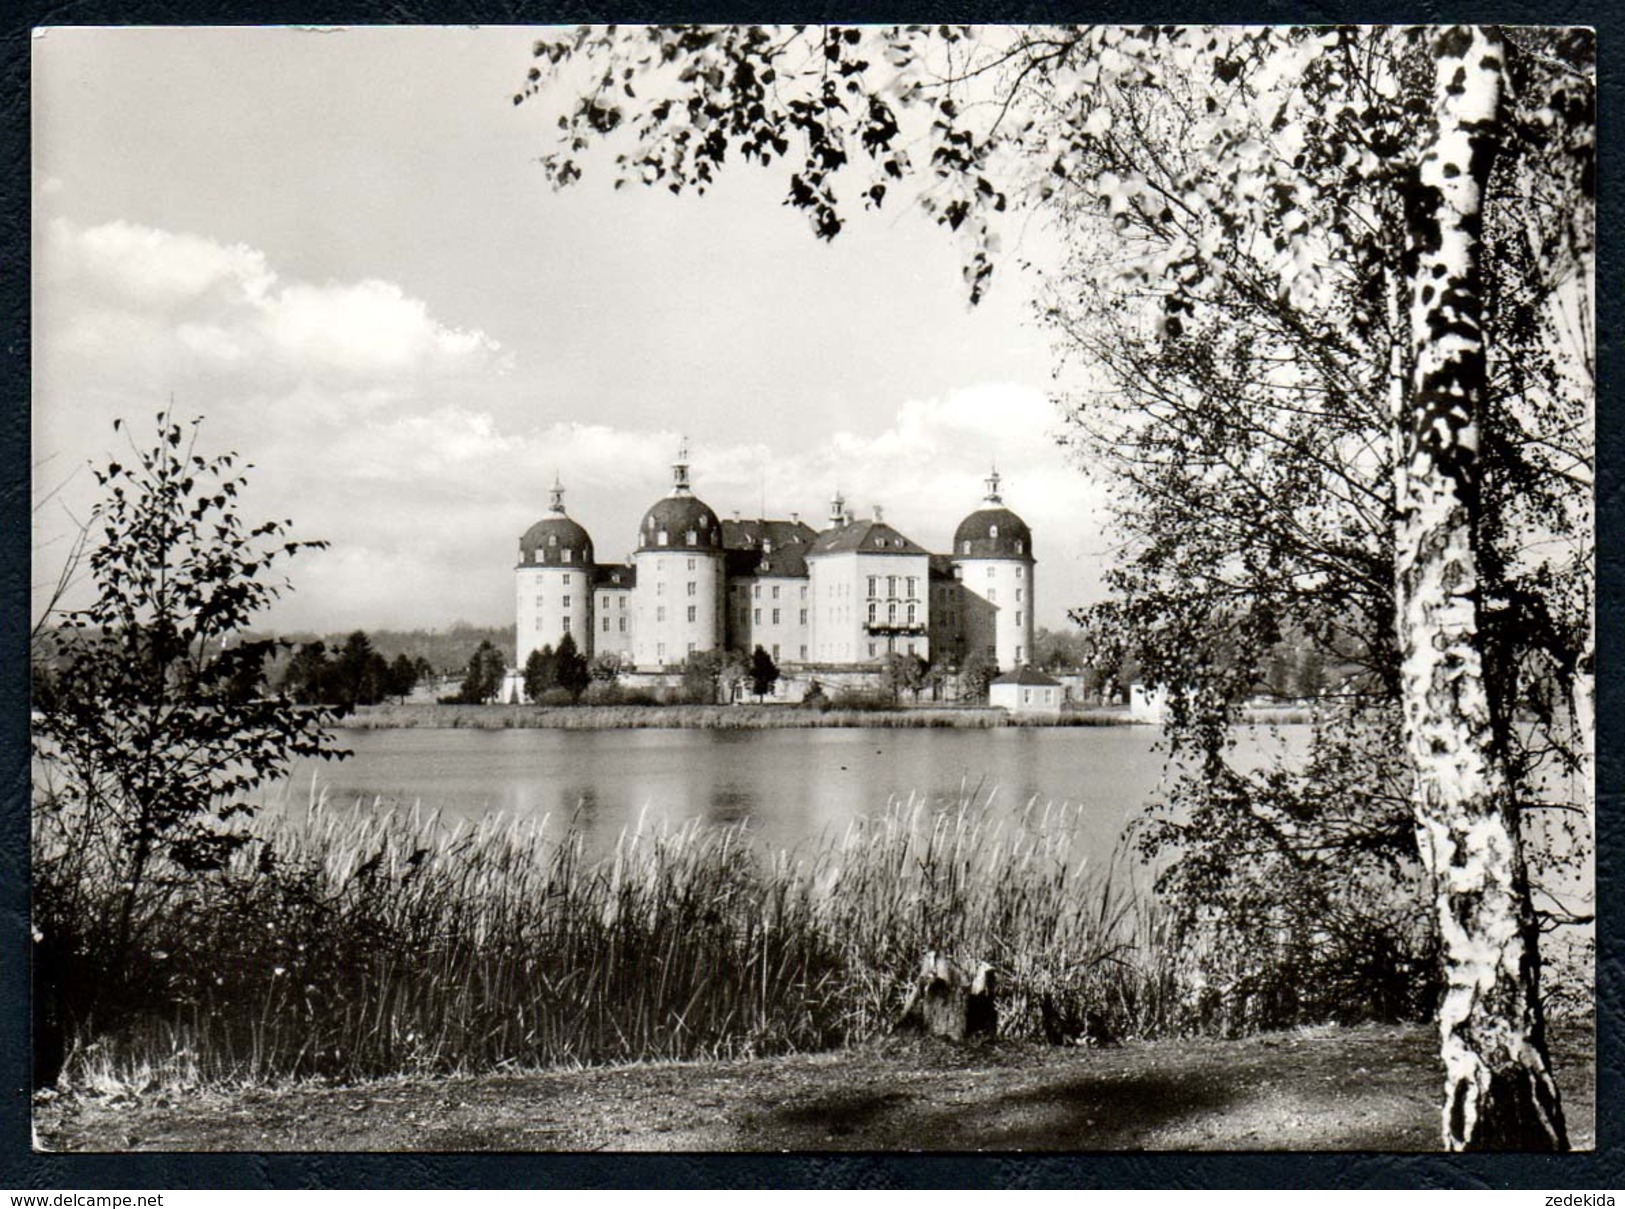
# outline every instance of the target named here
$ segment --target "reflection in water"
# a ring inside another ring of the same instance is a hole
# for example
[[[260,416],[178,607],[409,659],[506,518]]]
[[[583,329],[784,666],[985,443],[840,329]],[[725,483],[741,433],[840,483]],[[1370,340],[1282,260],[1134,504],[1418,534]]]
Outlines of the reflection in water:
[[[300,798],[313,773],[331,801],[345,805],[354,800],[438,809],[447,817],[476,817],[500,810],[512,817],[548,817],[550,827],[576,823],[590,850],[602,851],[644,815],[649,825],[675,825],[695,819],[714,824],[748,823],[752,834],[778,848],[845,832],[852,820],[882,813],[890,800],[914,797],[938,808],[992,798],[996,806],[1017,807],[1031,799],[1081,806],[1088,848],[1099,857],[1109,853],[1126,821],[1155,789],[1161,770],[1154,727],[879,730],[852,728],[746,731],[662,730],[596,731],[530,730],[412,730],[351,732],[344,737],[356,754],[342,763],[300,765],[290,779]]]

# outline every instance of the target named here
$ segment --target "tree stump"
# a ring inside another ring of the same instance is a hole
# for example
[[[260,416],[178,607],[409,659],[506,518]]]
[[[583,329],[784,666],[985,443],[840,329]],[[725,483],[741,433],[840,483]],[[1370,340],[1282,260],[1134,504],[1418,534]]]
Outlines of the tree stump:
[[[996,988],[998,978],[993,967],[985,961],[975,963],[974,968],[934,952],[926,952],[897,1023],[897,1028],[916,1031],[957,1041],[974,1036],[995,1036],[997,1028]]]

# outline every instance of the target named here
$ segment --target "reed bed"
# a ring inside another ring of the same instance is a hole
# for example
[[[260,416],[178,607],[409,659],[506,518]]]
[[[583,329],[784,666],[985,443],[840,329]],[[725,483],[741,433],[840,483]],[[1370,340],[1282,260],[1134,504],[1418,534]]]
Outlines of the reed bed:
[[[350,729],[441,728],[496,729],[718,729],[727,730],[844,727],[891,729],[932,728],[990,729],[1011,726],[1055,727],[1123,725],[1132,721],[1124,710],[1070,711],[1051,716],[1014,716],[1001,709],[953,706],[818,709],[784,705],[587,705],[554,707],[530,705],[456,705],[440,703],[361,707],[337,724]]]
[[[930,949],[994,963],[1002,975],[1001,1034],[1039,1037],[1045,1019],[1100,1020],[1116,1036],[1153,1035],[1177,1024],[1176,985],[1164,923],[1123,859],[1096,868],[1079,858],[1078,808],[1034,801],[1012,806],[968,798],[945,808],[910,797],[819,842],[788,851],[756,848],[739,829],[666,828],[644,818],[599,859],[586,859],[581,835],[538,819],[448,823],[433,814],[316,800],[304,811],[261,815],[231,866],[163,899],[142,922],[142,955],[125,971],[97,970],[97,936],[71,932],[95,910],[51,921],[49,884],[36,891],[36,915],[85,976],[61,990],[72,1045],[68,1073],[207,1082],[376,1077],[409,1072],[472,1072],[587,1063],[758,1055],[857,1044],[890,1029],[920,955]]]

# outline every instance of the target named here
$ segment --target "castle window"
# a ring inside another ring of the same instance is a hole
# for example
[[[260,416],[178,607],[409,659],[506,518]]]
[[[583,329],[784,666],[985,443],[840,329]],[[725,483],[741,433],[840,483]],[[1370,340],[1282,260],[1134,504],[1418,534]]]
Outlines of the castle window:
[[[562,578],[562,582],[566,585],[570,585],[573,581],[573,575],[569,573],[565,573]]]
[[[619,608],[624,610],[626,608],[627,600],[625,596],[619,597],[618,606]]]
[[[564,615],[562,618],[562,628],[564,633],[568,633],[570,629],[570,619],[569,615]]]
[[[691,545],[697,544],[698,540],[698,536],[696,530],[688,530],[686,536],[686,544]]]
[[[697,595],[697,583],[694,581],[688,581],[687,586],[687,595],[692,597]]]
[[[989,526],[989,537],[995,539],[998,537],[998,526],[995,524]]]
[[[887,597],[895,597],[897,594],[896,588],[897,582],[897,576],[889,576],[887,579]]]
[[[917,620],[917,605],[911,601],[907,606],[906,620],[910,624],[914,624]]]
[[[690,557],[687,561],[687,570],[693,572],[696,568],[696,560]]]
[[[665,582],[656,582],[656,596],[663,596],[664,594]]]
[[[665,530],[659,530],[657,536],[657,544],[661,546],[666,546],[668,543],[668,532]]]
[[[618,631],[625,634],[626,628],[626,622],[627,620],[625,616],[621,616],[618,620]]]
[[[1015,648],[1015,658],[1018,663],[1023,659],[1023,649],[1020,645]],[[1048,695],[1046,692],[1046,699]]]
[[[567,608],[571,607],[571,596],[567,594],[563,596],[562,605],[563,608]]]
[[[602,628],[603,632],[608,633],[610,630],[610,619],[607,615],[602,618]]]
[[[663,662],[666,654],[665,648],[665,644],[662,642],[657,644],[657,659]]]
[[[1015,616],[1015,623],[1019,628],[1023,623],[1023,616],[1022,612],[1018,611]]]
[[[878,577],[870,576],[867,581],[867,595],[872,598],[877,596]]]
[[[1018,603],[1022,601],[1023,597],[1023,589],[1019,587],[1015,589],[1015,599]]]
[[[761,585],[759,583],[752,585],[752,596],[756,599],[760,599],[761,591]]]
[[[774,585],[771,590],[772,598],[776,600],[780,598],[780,585]]]
[[[762,610],[756,607],[753,611],[753,623],[760,626],[762,619]]]
[[[657,616],[656,618],[657,622],[664,622],[666,618],[666,611],[664,605],[656,607]]]
[[[772,611],[772,624],[776,626],[780,624],[780,609],[774,608]]]
[[[803,661],[805,661],[807,657],[807,646],[803,644],[799,648],[799,658]]]
[[[912,576],[907,578],[907,595],[911,598],[915,598],[917,594],[917,578]]]
[[[962,542],[962,553],[968,555],[971,551],[971,541],[967,539]]]
[[[550,547],[557,545],[557,534],[549,534],[548,536],[547,543]]]
[[[771,656],[776,663],[780,657],[780,645],[775,643],[772,646]]]
[[[996,589],[990,587],[987,592],[987,598],[990,603],[996,603]]]
[[[566,546],[562,551],[562,558],[564,562],[568,563],[573,561],[573,550]]]
[[[987,578],[993,578],[995,574],[995,568],[991,565],[987,567]]]
[[[895,601],[888,604],[888,623],[894,625],[897,620],[897,605]]]
[[[696,644],[693,642],[689,642],[686,649],[688,654],[691,655],[695,653],[696,649]]]
[[[872,642],[868,644],[868,653],[870,658],[875,658],[877,651],[877,645]]]
[[[911,656],[915,655],[916,651],[915,644],[913,641],[909,641],[906,646],[907,654]]]
[[[1024,552],[1024,541],[1020,539],[1015,540],[1015,552],[1019,554]]]
[[[696,606],[691,605],[687,607],[687,619],[690,623],[697,621],[697,613]]]
[[[799,610],[799,624],[804,627],[807,623],[807,610],[804,608]]]
[[[1019,565],[1015,569],[1015,578],[1020,579],[1025,578],[1025,568]]]
[[[868,605],[868,622],[873,623],[877,621],[878,602],[874,601],[870,601]]]
[[[799,590],[799,598],[802,600],[806,600],[808,590],[806,585],[802,585]]]

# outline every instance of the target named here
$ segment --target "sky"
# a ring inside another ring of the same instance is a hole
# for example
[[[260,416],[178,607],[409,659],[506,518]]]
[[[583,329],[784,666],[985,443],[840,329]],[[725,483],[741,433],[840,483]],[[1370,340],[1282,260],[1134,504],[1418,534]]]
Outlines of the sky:
[[[1104,492],[1061,446],[1050,337],[1029,319],[1029,285],[1014,262],[1050,254],[1044,231],[1021,231],[988,301],[969,308],[954,243],[908,207],[855,216],[833,244],[814,240],[803,214],[782,205],[783,179],[735,164],[703,199],[611,185],[605,173],[555,193],[539,165],[560,100],[513,105],[536,31],[508,29],[49,29],[33,38],[33,476],[36,610],[96,492],[89,466],[126,450],[115,417],[146,433],[157,410],[205,417],[203,445],[251,461],[247,516],[291,518],[295,535],[331,543],[288,564],[295,591],[276,603],[261,627],[285,631],[510,623],[518,535],[544,513],[555,474],[604,560],[629,553],[643,510],[669,489],[674,451],[688,437],[696,492],[722,516],[798,513],[820,526],[836,488],[861,517],[880,504],[888,521],[930,549],[947,550],[955,524],[979,505],[990,464],[1003,475],[1005,501],[1034,528],[1037,623],[1061,627],[1068,609],[1101,597]]]

